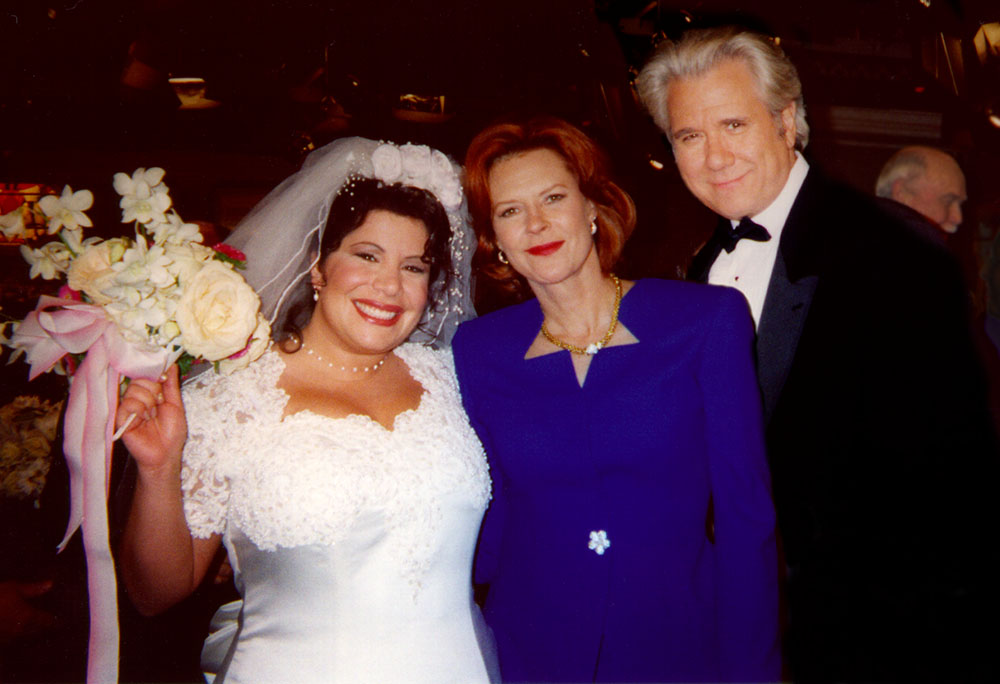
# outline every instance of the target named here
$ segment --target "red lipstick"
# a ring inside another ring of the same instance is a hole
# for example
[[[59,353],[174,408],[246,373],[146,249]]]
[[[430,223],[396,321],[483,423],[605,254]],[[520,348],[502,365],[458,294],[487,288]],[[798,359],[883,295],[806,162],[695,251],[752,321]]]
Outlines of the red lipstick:
[[[540,256],[547,256],[557,251],[565,242],[561,240],[535,246],[527,249],[527,252],[533,255]]]
[[[355,308],[362,317],[368,322],[377,325],[388,327],[394,325],[404,308],[398,306],[381,304],[370,300],[359,299],[353,301]]]

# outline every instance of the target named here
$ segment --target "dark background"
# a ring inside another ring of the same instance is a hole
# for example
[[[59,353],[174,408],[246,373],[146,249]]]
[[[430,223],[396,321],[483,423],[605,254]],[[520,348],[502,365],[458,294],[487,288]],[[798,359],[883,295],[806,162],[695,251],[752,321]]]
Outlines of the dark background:
[[[95,234],[123,233],[111,175],[141,166],[162,166],[176,206],[184,219],[207,221],[224,234],[263,194],[295,169],[309,150],[343,134],[432,144],[460,159],[476,131],[505,113],[556,113],[582,126],[609,151],[621,182],[637,201],[640,219],[621,271],[626,275],[679,277],[714,220],[684,189],[666,143],[634,99],[630,82],[658,40],[676,38],[688,26],[739,21],[777,36],[800,70],[813,135],[805,156],[835,177],[870,193],[880,167],[895,149],[908,144],[936,145],[957,156],[970,183],[965,224],[949,245],[962,259],[975,305],[983,307],[984,292],[975,275],[1000,223],[997,172],[1000,132],[986,120],[990,108],[1000,114],[1000,54],[981,62],[972,41],[983,23],[1000,21],[997,0],[850,0],[799,2],[550,0],[464,1],[168,0],[6,0],[0,8],[0,184],[37,183],[93,190]],[[57,560],[50,552],[65,526],[65,478],[57,463],[41,507],[0,519],[4,578],[56,577],[57,585],[41,603],[58,615],[56,629],[0,648],[0,681],[80,681],[86,641],[86,607],[81,553],[73,547]],[[122,601],[123,681],[197,681],[197,656],[209,616],[227,589],[209,588],[162,618],[143,620]],[[0,244],[0,315],[21,317],[47,284],[30,280],[16,246]],[[64,389],[56,378],[27,386],[25,364],[1,369],[3,403],[19,393],[59,396]],[[213,108],[182,109],[167,77],[204,77]],[[399,97],[406,94],[444,96],[444,111],[436,116],[399,117]]]
[[[846,0],[811,2],[576,0],[439,1],[197,0],[8,0],[0,15],[0,160],[0,181],[42,182],[91,188],[97,197],[92,215],[105,227],[117,224],[116,197],[109,192],[112,173],[141,166],[162,166],[182,216],[230,226],[268,189],[297,166],[306,150],[338,136],[354,134],[437,145],[461,160],[467,141],[483,126],[506,113],[554,112],[582,125],[610,150],[622,180],[639,204],[639,227],[627,269],[640,274],[676,274],[705,235],[706,215],[680,184],[667,147],[632,95],[630,80],[658,40],[677,37],[687,26],[736,20],[781,37],[783,46],[800,68],[813,135],[807,156],[833,175],[869,191],[881,165],[894,149],[911,142],[941,146],[958,157],[970,180],[968,233],[974,233],[985,209],[996,211],[995,171],[1000,131],[987,123],[986,107],[1000,111],[1000,55],[981,65],[971,40],[982,23],[1000,21],[996,0]],[[404,122],[392,114],[401,94],[445,95],[446,122]],[[207,97],[221,104],[215,109],[180,110],[167,76],[199,76],[207,80]],[[666,163],[663,172],[648,167],[650,157]]]

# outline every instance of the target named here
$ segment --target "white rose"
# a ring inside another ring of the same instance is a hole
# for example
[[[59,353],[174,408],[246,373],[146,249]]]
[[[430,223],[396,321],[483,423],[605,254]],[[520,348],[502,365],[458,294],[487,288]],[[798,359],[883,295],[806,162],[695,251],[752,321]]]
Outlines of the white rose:
[[[238,273],[223,263],[216,261],[211,261],[204,264],[200,272],[187,285],[176,310],[176,321],[181,330],[183,346],[191,355],[211,361],[221,360],[243,349],[257,325],[257,315],[260,303],[256,294]]]
[[[84,293],[97,305],[108,304],[112,298],[102,292],[112,285],[116,274],[111,267],[112,260],[111,245],[106,241],[90,245],[76,258],[70,263],[67,273],[67,284],[71,289]]]
[[[430,172],[431,183],[436,186],[449,185],[456,176],[456,174],[451,162],[445,154],[438,150],[434,150],[431,154],[430,163],[431,161]]]
[[[399,179],[402,172],[402,162],[400,152],[394,145],[388,144],[381,144],[372,152],[371,159],[374,170],[374,177],[386,183],[391,183],[395,182]]]
[[[452,163],[444,153],[436,150],[431,154],[431,189],[446,209],[454,210],[461,204],[462,198],[461,181]]]
[[[252,334],[249,346],[244,353],[236,357],[222,359],[219,363],[219,370],[221,374],[227,375],[237,370],[244,368],[263,354],[270,342],[270,326],[267,320],[262,314],[258,314],[257,327]]]
[[[422,145],[407,144],[400,147],[400,152],[404,177],[404,182],[416,180],[418,187],[425,187],[431,170],[431,159],[430,148]]]
[[[442,186],[438,189],[437,196],[439,200],[447,210],[452,211],[458,209],[462,202],[463,196],[462,184],[456,179],[452,183]]]

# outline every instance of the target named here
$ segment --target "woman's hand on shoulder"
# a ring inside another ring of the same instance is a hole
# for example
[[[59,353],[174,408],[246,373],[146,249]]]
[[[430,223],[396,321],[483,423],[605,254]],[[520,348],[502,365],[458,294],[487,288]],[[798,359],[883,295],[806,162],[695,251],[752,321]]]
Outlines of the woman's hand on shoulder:
[[[123,442],[141,469],[158,469],[168,466],[179,467],[180,457],[187,434],[187,427],[180,390],[178,366],[173,365],[168,370],[163,381],[140,379],[132,380],[120,402],[116,417],[116,428],[120,429],[131,419],[131,423],[122,435]]]

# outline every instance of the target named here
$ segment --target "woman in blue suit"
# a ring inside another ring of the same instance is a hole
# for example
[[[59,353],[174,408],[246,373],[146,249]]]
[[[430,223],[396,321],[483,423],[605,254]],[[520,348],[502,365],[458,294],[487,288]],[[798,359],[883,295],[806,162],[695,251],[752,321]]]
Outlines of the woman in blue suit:
[[[526,284],[536,298],[463,324],[453,342],[464,404],[489,456],[495,497],[484,523],[476,563],[477,581],[489,584],[484,613],[496,636],[504,681],[776,681],[780,675],[775,527],[752,356],[753,329],[745,301],[735,290],[664,280],[622,281],[611,272],[636,218],[631,199],[609,179],[604,156],[583,132],[558,119],[542,118],[490,127],[473,140],[466,158],[467,190],[479,244],[480,273],[512,288]]]

